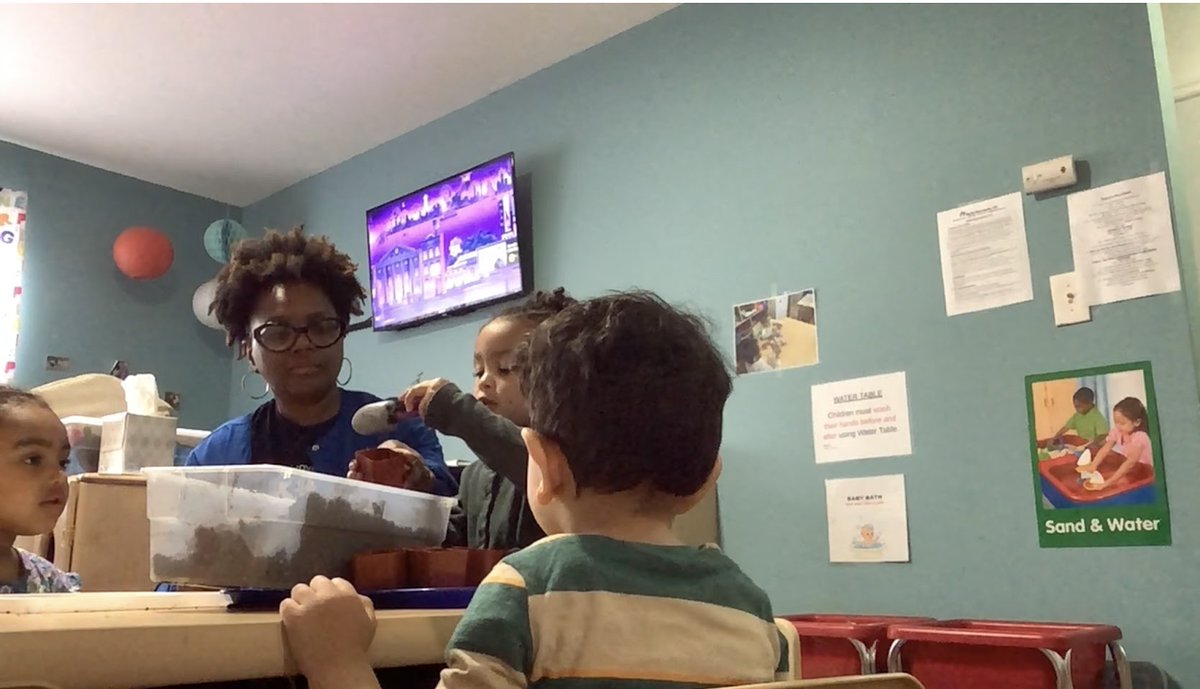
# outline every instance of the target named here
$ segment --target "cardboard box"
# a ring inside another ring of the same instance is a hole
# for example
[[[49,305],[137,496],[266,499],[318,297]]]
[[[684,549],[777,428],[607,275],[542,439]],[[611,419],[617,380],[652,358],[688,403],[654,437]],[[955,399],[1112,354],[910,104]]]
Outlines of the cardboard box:
[[[146,480],[140,475],[115,476],[99,474],[82,474],[71,478],[67,504],[54,532],[54,564],[60,569],[80,574],[84,591],[137,591],[154,590],[154,585],[150,578],[150,529],[146,511]]]
[[[99,471],[105,474],[134,473],[145,467],[170,466],[174,464],[176,444],[176,419],[169,417],[146,416],[122,412],[103,417],[103,428],[101,436]]]

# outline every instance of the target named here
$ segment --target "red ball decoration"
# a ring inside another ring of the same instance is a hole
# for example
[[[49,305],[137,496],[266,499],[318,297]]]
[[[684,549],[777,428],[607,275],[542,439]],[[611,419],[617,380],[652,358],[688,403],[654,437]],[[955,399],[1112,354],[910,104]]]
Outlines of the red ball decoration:
[[[120,271],[128,277],[137,280],[149,280],[158,278],[165,274],[173,263],[174,253],[173,246],[169,238],[161,231],[148,227],[132,227],[125,230],[118,236],[113,245],[113,259]]]

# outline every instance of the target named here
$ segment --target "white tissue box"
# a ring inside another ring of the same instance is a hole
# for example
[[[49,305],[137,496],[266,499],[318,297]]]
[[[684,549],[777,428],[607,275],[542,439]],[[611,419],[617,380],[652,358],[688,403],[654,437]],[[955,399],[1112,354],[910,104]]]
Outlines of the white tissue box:
[[[122,412],[102,417],[103,425],[99,465],[99,473],[109,474],[135,473],[146,467],[174,466],[177,420],[171,417],[147,416]]]

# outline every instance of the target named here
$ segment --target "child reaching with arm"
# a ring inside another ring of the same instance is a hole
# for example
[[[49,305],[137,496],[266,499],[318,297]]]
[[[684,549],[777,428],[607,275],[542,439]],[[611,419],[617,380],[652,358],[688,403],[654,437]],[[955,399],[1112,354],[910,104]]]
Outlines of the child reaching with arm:
[[[483,581],[450,642],[441,687],[538,687],[569,683],[580,689],[657,686],[684,689],[770,682],[792,675],[790,645],[773,619],[769,597],[718,549],[685,547],[672,532],[672,523],[713,489],[721,468],[722,414],[733,385],[722,357],[699,320],[646,293],[621,293],[574,304],[535,329],[521,383],[530,405],[530,427],[522,431],[529,453],[527,484],[534,516],[550,536],[502,561]],[[373,627],[372,613],[347,583],[317,578],[310,586],[299,585],[281,608],[290,648],[312,685],[324,689],[377,686],[366,657]]]
[[[1088,464],[1078,466],[1077,471],[1082,474],[1098,473],[1098,468],[1119,443],[1125,459],[1114,473],[1100,481],[1090,480],[1084,484],[1086,489],[1096,491],[1101,490],[1116,483],[1140,462],[1153,466],[1153,453],[1148,432],[1148,413],[1143,403],[1136,398],[1127,397],[1116,404],[1113,411],[1113,429],[1108,435],[1103,447],[1096,453],[1092,461]]]
[[[474,392],[470,396],[448,381],[440,378],[416,384],[400,396],[407,411],[419,413],[426,425],[443,434],[461,438],[480,460],[466,467],[461,478],[458,497],[444,546],[508,550],[527,546],[545,536],[530,511],[524,494],[528,451],[521,436],[521,427],[529,425],[529,405],[520,389],[518,375],[520,355],[534,327],[575,302],[561,287],[550,292],[539,291],[519,304],[500,312],[480,329],[474,344]]]
[[[40,535],[51,531],[65,507],[68,491],[66,470],[70,448],[65,427],[46,403],[37,395],[0,385],[0,594],[74,592],[81,589],[77,575],[61,572],[45,559],[14,547],[16,537]]]

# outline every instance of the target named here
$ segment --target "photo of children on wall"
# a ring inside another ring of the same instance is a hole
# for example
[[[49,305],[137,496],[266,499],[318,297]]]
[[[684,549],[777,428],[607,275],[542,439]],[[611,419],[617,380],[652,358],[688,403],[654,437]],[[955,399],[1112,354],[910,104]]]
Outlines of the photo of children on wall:
[[[733,307],[736,374],[740,375],[809,366],[818,363],[815,290],[809,289],[737,305]]]
[[[1043,547],[1050,541],[1062,541],[1061,545],[1125,545],[1143,542],[1130,536],[1169,538],[1166,495],[1150,366],[1147,362],[1028,377],[1027,386],[1034,474]],[[1116,542],[1102,542],[1106,533]]]

